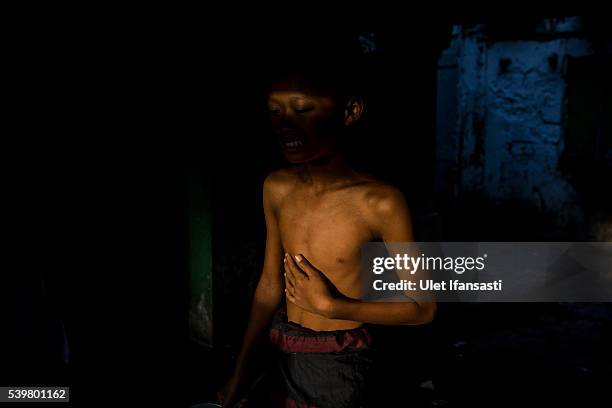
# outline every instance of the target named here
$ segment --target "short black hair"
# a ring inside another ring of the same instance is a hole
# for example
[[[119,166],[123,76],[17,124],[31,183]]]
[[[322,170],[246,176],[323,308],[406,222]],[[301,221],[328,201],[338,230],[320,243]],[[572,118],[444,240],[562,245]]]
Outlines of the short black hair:
[[[314,35],[286,37],[277,41],[269,50],[270,54],[266,61],[268,76],[267,81],[268,89],[275,83],[287,81],[302,89],[306,89],[314,93],[327,95],[339,100],[354,96],[364,97],[367,92],[368,76],[366,68],[366,59],[355,36],[348,34],[343,35],[325,34],[312,34]]]

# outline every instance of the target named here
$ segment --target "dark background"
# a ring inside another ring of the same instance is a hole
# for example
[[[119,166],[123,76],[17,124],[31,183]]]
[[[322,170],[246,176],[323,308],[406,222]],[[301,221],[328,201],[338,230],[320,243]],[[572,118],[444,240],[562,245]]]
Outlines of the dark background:
[[[289,29],[261,22],[246,26],[235,23],[205,31],[199,22],[129,19],[115,25],[101,24],[92,30],[85,20],[76,27],[59,26],[53,36],[37,35],[31,40],[35,64],[26,64],[29,84],[42,108],[35,133],[46,135],[40,142],[25,142],[29,166],[21,164],[15,193],[23,202],[15,214],[16,240],[28,243],[14,269],[20,284],[12,294],[10,326],[3,332],[8,340],[2,366],[2,385],[71,385],[74,406],[89,406],[119,398],[125,401],[155,401],[178,406],[208,398],[225,381],[244,329],[250,298],[263,257],[264,227],[260,205],[261,185],[266,174],[284,163],[267,127],[265,107],[259,99],[265,65],[260,58],[272,45],[269,41]],[[410,350],[392,353],[381,377],[392,392],[387,397],[426,403],[438,399],[458,407],[463,402],[493,406],[537,401],[548,404],[601,398],[611,375],[611,355],[606,342],[611,337],[610,308],[605,305],[574,308],[560,304],[517,304],[509,305],[457,305],[442,307],[435,324],[424,328],[378,328],[389,350]],[[377,65],[380,92],[373,96],[367,128],[376,137],[359,140],[356,149],[367,164],[405,191],[415,218],[417,238],[440,239],[429,236],[434,156],[436,60],[440,51],[449,44],[451,23],[479,20],[505,21],[501,16],[458,15],[412,18],[409,23],[357,23],[328,30],[329,36],[367,30],[376,32],[386,51]],[[190,342],[187,324],[188,263],[185,204],[182,188],[184,170],[197,163],[212,199],[215,285],[215,350],[208,352]],[[58,319],[63,322],[70,345],[70,364],[62,364]],[[469,233],[485,241],[489,219],[482,218]],[[419,381],[434,380],[435,395],[418,389]],[[505,222],[508,236],[517,237],[512,220]],[[520,23],[541,16],[515,16]],[[446,230],[459,240],[458,227]],[[397,177],[399,171],[419,177]]]

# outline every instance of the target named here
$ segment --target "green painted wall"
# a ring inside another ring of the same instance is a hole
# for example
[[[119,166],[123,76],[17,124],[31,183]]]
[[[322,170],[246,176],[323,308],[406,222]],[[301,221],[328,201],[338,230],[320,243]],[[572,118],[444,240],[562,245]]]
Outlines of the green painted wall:
[[[212,315],[212,250],[210,184],[207,180],[203,178],[198,169],[188,169],[185,177],[186,183],[185,187],[189,225],[190,289],[190,306],[189,315],[190,336],[196,342],[205,346],[211,346],[213,338]]]

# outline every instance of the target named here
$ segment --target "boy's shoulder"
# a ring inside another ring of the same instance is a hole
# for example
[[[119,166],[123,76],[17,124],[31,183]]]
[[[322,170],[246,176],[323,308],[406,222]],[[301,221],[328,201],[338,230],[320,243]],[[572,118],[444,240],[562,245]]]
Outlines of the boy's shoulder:
[[[273,200],[280,199],[288,194],[289,194],[297,179],[297,172],[291,168],[282,168],[271,172],[266,178],[265,177],[263,188],[264,197],[268,197]]]
[[[352,198],[354,202],[358,205],[360,212],[369,223],[375,228],[384,224],[392,223],[401,218],[410,218],[409,210],[403,193],[399,188],[385,181],[365,175],[360,183],[356,184],[355,194]]]

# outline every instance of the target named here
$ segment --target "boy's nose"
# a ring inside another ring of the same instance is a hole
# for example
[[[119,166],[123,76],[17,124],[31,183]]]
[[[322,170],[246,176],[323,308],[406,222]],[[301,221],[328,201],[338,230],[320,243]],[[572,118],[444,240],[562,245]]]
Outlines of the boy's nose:
[[[295,115],[294,115],[290,113],[286,112],[281,115],[281,128],[284,129],[286,128],[291,129],[295,129],[297,124],[296,118]]]

